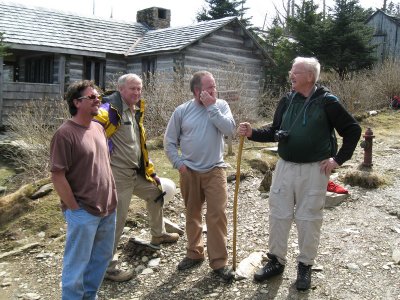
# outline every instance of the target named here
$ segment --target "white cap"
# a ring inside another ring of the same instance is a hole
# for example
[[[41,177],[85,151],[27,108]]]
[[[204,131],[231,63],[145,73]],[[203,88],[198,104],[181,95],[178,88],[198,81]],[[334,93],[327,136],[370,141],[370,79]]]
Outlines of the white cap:
[[[175,183],[171,180],[167,178],[160,178],[160,180],[163,192],[166,192],[166,194],[164,197],[164,204],[165,204],[172,200],[176,193],[176,187]]]

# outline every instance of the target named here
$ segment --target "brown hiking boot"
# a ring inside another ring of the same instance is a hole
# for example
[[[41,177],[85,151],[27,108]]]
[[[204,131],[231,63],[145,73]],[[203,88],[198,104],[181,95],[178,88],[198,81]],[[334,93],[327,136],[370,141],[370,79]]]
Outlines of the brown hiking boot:
[[[159,245],[165,243],[173,243],[177,242],[179,238],[179,234],[175,233],[164,233],[163,235],[159,237],[155,237],[153,236],[151,240],[151,244],[155,245]]]
[[[132,279],[134,275],[134,274],[133,270],[129,270],[113,269],[115,270],[106,271],[105,277],[104,278],[111,281],[120,282],[128,281]]]

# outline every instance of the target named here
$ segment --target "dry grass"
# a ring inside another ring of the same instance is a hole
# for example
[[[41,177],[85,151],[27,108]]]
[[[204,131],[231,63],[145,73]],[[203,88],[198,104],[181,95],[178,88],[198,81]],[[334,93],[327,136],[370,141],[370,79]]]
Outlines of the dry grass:
[[[384,177],[376,173],[371,171],[354,170],[347,172],[343,177],[343,182],[352,186],[359,186],[365,188],[372,189],[377,188],[381,186],[386,184],[386,181]]]
[[[344,105],[350,112],[359,114],[371,110],[375,110],[385,108],[389,106],[390,100],[394,95],[400,95],[400,72],[398,72],[400,66],[400,62],[396,61],[387,61],[383,64],[378,66],[371,70],[365,70],[355,74],[344,80],[341,80],[336,74],[326,73],[321,74],[321,82],[328,87],[329,87],[333,94],[337,95]]]

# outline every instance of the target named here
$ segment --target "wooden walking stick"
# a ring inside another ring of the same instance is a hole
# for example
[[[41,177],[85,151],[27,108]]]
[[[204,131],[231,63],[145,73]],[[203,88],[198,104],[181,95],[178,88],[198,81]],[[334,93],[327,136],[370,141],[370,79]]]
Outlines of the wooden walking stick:
[[[236,176],[235,191],[234,195],[233,212],[233,270],[236,270],[236,247],[237,225],[237,206],[238,194],[240,182],[240,168],[242,152],[244,141],[244,136],[240,136],[239,149],[238,148],[237,163]]]

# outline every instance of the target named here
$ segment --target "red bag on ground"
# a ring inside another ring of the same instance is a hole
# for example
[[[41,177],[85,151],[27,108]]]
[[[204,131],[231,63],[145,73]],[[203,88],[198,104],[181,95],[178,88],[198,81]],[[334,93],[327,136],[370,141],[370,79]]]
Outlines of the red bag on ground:
[[[327,191],[339,194],[348,194],[348,190],[341,186],[336,184],[332,181],[328,181]]]

